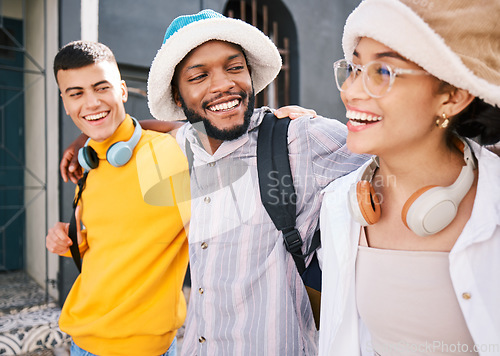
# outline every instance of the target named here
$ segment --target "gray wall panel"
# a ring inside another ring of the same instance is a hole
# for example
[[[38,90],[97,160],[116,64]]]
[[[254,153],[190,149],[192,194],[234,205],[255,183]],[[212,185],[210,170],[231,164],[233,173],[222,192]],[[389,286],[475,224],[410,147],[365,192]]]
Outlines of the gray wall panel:
[[[138,66],[145,66],[149,67],[157,51],[161,46],[166,29],[172,20],[180,14],[199,12],[199,1],[187,1],[129,0],[106,0],[99,3],[99,40],[109,46],[114,52],[118,62]]]
[[[60,36],[59,48],[71,41],[79,40],[81,38],[80,7],[80,2],[72,0],[60,0]],[[77,270],[72,259],[63,257],[59,257],[59,274],[58,279],[59,301],[61,307],[78,274]],[[60,139],[59,143],[60,151],[59,157],[61,157],[63,151],[77,136],[80,132],[73,123],[70,117],[66,114],[60,98]],[[75,188],[74,183],[64,183],[61,178],[60,183],[60,201],[61,221],[69,222],[71,215],[73,211],[72,204]],[[55,80],[52,73],[53,59],[49,63],[51,73],[47,76],[47,80]]]
[[[332,64],[336,60],[344,56],[341,47],[341,38],[345,21],[348,15],[357,4],[359,0],[313,0],[308,2],[297,0],[284,0],[294,17],[298,33],[300,61],[300,105],[315,109],[319,114],[329,117],[333,117],[345,122],[345,111],[334,82]]]

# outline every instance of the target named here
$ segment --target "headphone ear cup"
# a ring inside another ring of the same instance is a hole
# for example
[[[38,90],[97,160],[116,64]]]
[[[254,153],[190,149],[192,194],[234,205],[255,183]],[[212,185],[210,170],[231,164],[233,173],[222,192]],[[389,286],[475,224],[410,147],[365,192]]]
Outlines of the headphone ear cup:
[[[434,185],[424,187],[420,189],[411,196],[405,204],[402,211],[402,220],[405,225],[416,234],[423,237],[438,233],[452,222],[455,217],[461,200],[454,197],[449,187],[442,187]]]
[[[411,207],[416,200],[424,193],[430,189],[436,187],[436,185],[429,185],[431,186],[426,186],[419,189],[411,195],[404,205],[402,209],[401,216],[401,218],[405,226],[411,230],[408,223],[408,212]]]
[[[381,213],[380,202],[376,194],[372,185],[368,181],[362,180],[351,186],[349,193],[349,201],[351,213],[354,219],[362,225],[365,226],[374,224],[379,221]]]
[[[97,154],[93,148],[89,146],[85,146],[81,148],[80,149],[78,153],[78,158],[79,164],[85,169],[83,170],[89,171],[92,169],[97,168],[99,164],[99,160]]]
[[[132,155],[132,151],[127,142],[117,142],[110,146],[107,152],[106,157],[108,162],[115,167],[119,167],[124,165],[131,159]]]
[[[361,181],[356,184],[357,197],[361,212],[369,225],[374,224],[379,221],[381,213],[380,202],[372,185],[367,181]]]
[[[132,157],[134,149],[138,143],[141,137],[142,133],[142,129],[139,123],[135,118],[131,117],[135,128],[131,138],[127,141],[120,141],[113,144],[109,147],[106,154],[106,158],[109,163],[115,167],[120,167],[126,164]]]

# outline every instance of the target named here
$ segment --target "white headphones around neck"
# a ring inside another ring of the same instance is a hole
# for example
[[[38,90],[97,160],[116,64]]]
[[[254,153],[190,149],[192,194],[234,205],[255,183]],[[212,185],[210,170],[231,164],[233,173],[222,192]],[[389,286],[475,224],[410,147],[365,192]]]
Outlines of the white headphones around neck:
[[[422,188],[413,193],[403,206],[401,217],[404,224],[416,234],[423,237],[438,233],[451,223],[455,217],[460,203],[472,186],[474,179],[474,170],[476,166],[470,146],[463,138],[457,138],[455,145],[463,152],[466,165],[462,169],[457,179],[452,185],[445,187],[430,185]],[[374,157],[364,171],[359,182],[352,184],[348,192],[348,204],[352,217],[363,226],[374,224],[381,218],[380,202],[371,183],[375,172],[379,165],[378,157]]]
[[[131,117],[132,120],[135,127],[134,131],[131,137],[128,141],[120,141],[113,144],[109,147],[106,154],[106,158],[109,163],[115,167],[119,167],[125,165],[131,158],[134,149],[141,137],[142,129],[137,119]],[[79,164],[83,167],[85,171],[89,171],[92,169],[97,168],[99,164],[99,160],[95,151],[92,147],[88,145],[90,138],[89,138],[83,147],[78,151],[78,158]]]

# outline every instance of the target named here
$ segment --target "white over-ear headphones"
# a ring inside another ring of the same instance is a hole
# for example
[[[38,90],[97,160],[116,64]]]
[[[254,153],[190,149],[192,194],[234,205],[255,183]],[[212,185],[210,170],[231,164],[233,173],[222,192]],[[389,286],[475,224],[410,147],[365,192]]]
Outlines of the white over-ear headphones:
[[[451,185],[446,187],[434,186],[426,186],[412,194],[403,207],[401,215],[404,224],[418,236],[428,236],[439,232],[451,223],[455,217],[460,203],[472,186],[474,179],[474,170],[476,166],[471,148],[465,140],[458,138],[454,144],[464,153],[464,159],[466,164],[462,169],[456,181]],[[378,166],[378,158],[374,157],[363,173],[360,181],[352,185],[348,192],[348,203],[351,214],[356,221],[364,226],[374,224],[379,220],[381,212],[380,207],[380,202],[372,186],[371,181]]]
[[[122,166],[128,162],[132,156],[133,151],[141,137],[142,129],[137,119],[131,117],[135,128],[131,138],[127,141],[119,141],[110,146],[107,151],[106,156],[107,161],[112,165],[116,167]],[[90,138],[89,138],[83,147],[78,151],[78,160],[80,165],[87,171],[98,167],[99,163],[99,160],[95,151],[92,147],[88,145]]]

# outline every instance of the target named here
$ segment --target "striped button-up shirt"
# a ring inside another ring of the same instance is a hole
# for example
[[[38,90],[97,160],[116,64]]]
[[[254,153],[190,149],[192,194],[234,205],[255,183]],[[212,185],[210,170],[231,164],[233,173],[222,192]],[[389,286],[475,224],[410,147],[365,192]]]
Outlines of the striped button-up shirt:
[[[189,140],[194,158],[191,185],[192,202],[189,241],[191,287],[184,339],[181,351],[183,355],[270,355],[317,355],[317,333],[307,294],[290,254],[285,249],[281,232],[276,229],[261,202],[258,180],[256,154],[258,131],[265,109],[255,109],[247,133],[235,140],[223,142],[213,155],[207,153],[201,145],[191,124],[184,125],[177,134],[177,142],[185,151],[185,140]],[[318,223],[322,189],[333,180],[352,171],[361,165],[368,158],[350,153],[345,146],[346,127],[338,121],[319,117],[297,119],[290,123],[288,134],[290,164],[297,196],[297,227],[304,242],[304,250],[309,244]]]

